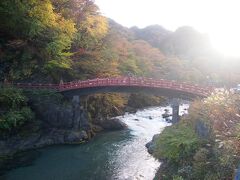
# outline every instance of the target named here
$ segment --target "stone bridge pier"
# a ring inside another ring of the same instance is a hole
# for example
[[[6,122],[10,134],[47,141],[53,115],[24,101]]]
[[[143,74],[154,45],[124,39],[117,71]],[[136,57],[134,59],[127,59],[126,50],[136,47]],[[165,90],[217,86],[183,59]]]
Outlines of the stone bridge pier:
[[[179,112],[179,108],[180,104],[179,99],[174,98],[172,101],[171,105],[172,109],[172,122],[173,124],[177,123],[180,119]]]

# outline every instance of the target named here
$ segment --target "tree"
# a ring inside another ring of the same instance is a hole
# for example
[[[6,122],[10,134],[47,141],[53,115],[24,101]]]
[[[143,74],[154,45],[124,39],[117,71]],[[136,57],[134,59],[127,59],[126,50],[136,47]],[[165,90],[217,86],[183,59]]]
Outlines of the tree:
[[[9,0],[11,1],[4,0],[0,2],[0,16],[2,17],[0,27],[3,34],[2,37],[1,46],[4,47],[3,57],[1,57],[1,61],[7,64],[8,68],[4,72],[9,74],[9,78],[16,79],[21,79],[21,73],[19,74],[14,73],[17,66],[21,67],[27,62],[29,75],[30,77],[32,69],[40,68],[52,60],[56,66],[53,68],[62,68],[63,61],[66,65],[68,54],[65,53],[70,49],[73,38],[76,31],[74,21],[66,19],[59,14],[54,12],[54,8],[50,0],[36,1],[38,0]],[[30,66],[30,62],[34,62],[34,67]],[[16,43],[16,40],[20,41],[21,43]],[[13,55],[8,55],[15,51]]]

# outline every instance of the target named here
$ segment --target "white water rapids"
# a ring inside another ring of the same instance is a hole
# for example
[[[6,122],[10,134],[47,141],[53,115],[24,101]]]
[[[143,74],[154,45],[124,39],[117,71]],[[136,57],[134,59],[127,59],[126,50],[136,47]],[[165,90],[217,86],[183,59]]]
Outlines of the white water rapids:
[[[145,144],[151,141],[152,137],[156,134],[160,133],[166,126],[170,126],[172,123],[167,123],[165,119],[161,117],[164,112],[165,114],[165,109],[168,109],[170,114],[172,113],[172,109],[168,106],[169,107],[156,107],[150,108],[143,110],[138,111],[134,114],[129,114],[127,113],[123,116],[119,117],[123,122],[127,124],[131,134],[133,137],[129,140],[127,142],[123,142],[123,144],[118,144],[119,148],[118,150],[114,152],[116,157],[113,161],[112,164],[114,168],[114,173],[111,179],[128,180],[152,180],[154,177],[157,170],[161,163],[148,153]],[[180,115],[187,112],[188,105],[181,105],[180,108]]]

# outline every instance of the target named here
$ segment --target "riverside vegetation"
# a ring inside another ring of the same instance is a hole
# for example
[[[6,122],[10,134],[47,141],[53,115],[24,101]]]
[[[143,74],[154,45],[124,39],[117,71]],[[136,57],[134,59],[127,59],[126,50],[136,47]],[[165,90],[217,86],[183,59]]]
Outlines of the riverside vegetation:
[[[51,144],[74,143],[85,141],[89,139],[97,132],[104,130],[111,121],[110,117],[118,115],[127,110],[152,105],[158,105],[163,102],[163,98],[143,95],[105,94],[99,94],[81,98],[80,103],[75,103],[54,92],[48,91],[26,91],[2,86],[3,82],[56,83],[63,81],[81,80],[98,77],[110,77],[127,75],[159,78],[218,86],[232,86],[238,83],[240,76],[238,59],[223,57],[212,49],[207,36],[198,32],[190,27],[181,27],[174,32],[169,31],[160,26],[155,25],[140,29],[136,27],[128,28],[122,26],[102,15],[96,4],[91,0],[0,0],[0,121],[0,143],[1,159],[6,159],[6,154],[13,154],[20,150],[40,147]],[[211,136],[205,138],[211,146],[205,150],[194,130],[194,118],[190,118],[194,108],[199,107],[204,108],[201,101],[193,103],[188,118],[190,125],[186,127],[187,120],[183,120],[180,124],[166,129],[163,134],[163,138],[166,132],[174,128],[178,129],[172,132],[182,134],[182,139],[175,139],[184,141],[184,137],[196,137],[179,146],[186,146],[186,158],[193,158],[187,151],[209,153],[209,157],[225,158],[224,153],[217,155],[213,146],[210,142],[214,141]],[[177,162],[173,167],[182,167],[185,162],[178,158],[178,152],[174,152],[174,157]],[[219,107],[209,102],[207,110],[217,111]],[[206,115],[204,119],[213,119],[212,115],[198,109]],[[212,121],[199,127],[207,126],[210,130]],[[228,110],[221,108],[223,115],[227,114]],[[190,164],[186,169],[190,169],[194,165]],[[162,153],[156,153],[158,159]],[[200,178],[206,172],[199,173]],[[186,177],[181,174],[176,174],[178,176]],[[237,127],[237,120],[233,123]],[[173,150],[170,146],[168,152]],[[231,151],[230,155],[236,155]],[[216,169],[219,173],[224,172]],[[203,147],[202,150],[196,147]]]
[[[188,115],[184,116],[180,122],[170,127],[167,127],[161,134],[161,135],[154,139],[154,147],[152,151],[154,156],[163,162],[156,176],[157,179],[209,179],[213,180],[224,179],[234,179],[236,168],[238,167],[240,151],[239,128],[240,109],[239,103],[240,97],[238,94],[234,94],[227,91],[223,91],[221,92],[217,92],[206,99],[201,101],[199,100],[194,102],[190,107]]]

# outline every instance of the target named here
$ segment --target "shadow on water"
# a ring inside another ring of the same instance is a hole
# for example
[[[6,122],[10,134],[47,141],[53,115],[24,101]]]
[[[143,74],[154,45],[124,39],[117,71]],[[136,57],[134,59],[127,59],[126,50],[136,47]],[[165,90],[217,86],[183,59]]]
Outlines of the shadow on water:
[[[41,152],[37,150],[31,150],[33,151],[20,152],[15,154],[15,155],[2,158],[1,160],[0,158],[0,179],[6,179],[5,174],[6,173],[9,171],[19,167],[23,167],[32,166],[35,160],[41,156]]]
[[[98,178],[99,180],[104,179],[107,177],[111,177],[110,164],[107,162],[112,158],[110,154],[118,149],[116,142],[120,143],[124,143],[124,141],[128,141],[132,138],[128,130],[122,130],[124,131],[108,132],[99,134],[87,143],[83,144],[75,145],[57,145],[44,148],[38,150],[34,150],[20,153],[6,159],[0,164],[0,180],[32,180],[33,176],[35,180],[39,180],[46,179],[44,180],[56,179],[60,180],[73,179],[89,180]]]

